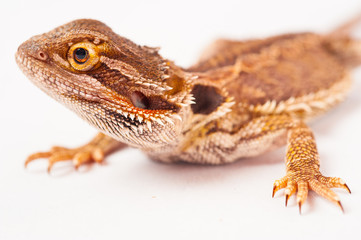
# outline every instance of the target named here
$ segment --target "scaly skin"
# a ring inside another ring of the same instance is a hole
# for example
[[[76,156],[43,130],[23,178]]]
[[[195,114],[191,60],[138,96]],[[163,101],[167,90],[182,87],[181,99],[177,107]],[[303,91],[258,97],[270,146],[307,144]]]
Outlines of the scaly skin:
[[[255,156],[287,144],[286,165],[286,176],[274,182],[273,194],[281,188],[285,188],[286,204],[290,196],[297,191],[297,200],[301,209],[310,189],[342,207],[339,198],[328,188],[339,187],[349,190],[343,179],[324,177],[319,170],[319,158],[313,134],[305,122],[325,112],[343,99],[350,86],[349,69],[361,63],[361,43],[349,37],[340,30],[324,36],[310,33],[282,35],[265,39],[239,42],[220,39],[208,49],[198,63],[188,69],[182,69],[159,55],[157,49],[138,45],[114,33],[109,27],[98,21],[84,19],[74,21],[59,27],[50,32],[33,37],[20,46],[16,55],[17,64],[27,76],[31,80],[46,93],[72,110],[101,132],[90,143],[75,149],[55,147],[49,152],[35,153],[27,159],[26,164],[36,159],[44,157],[49,158],[49,172],[55,162],[72,159],[76,167],[88,161],[101,162],[109,152],[129,146],[139,148],[156,161],[167,162],[186,162],[202,164],[219,164],[232,162],[244,157]]]

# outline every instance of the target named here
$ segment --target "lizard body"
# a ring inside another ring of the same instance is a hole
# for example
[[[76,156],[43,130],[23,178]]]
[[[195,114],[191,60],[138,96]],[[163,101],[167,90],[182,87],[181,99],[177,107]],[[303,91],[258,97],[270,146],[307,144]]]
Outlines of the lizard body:
[[[116,34],[108,27],[99,21],[84,19],[71,22],[42,35],[35,36],[21,45],[16,55],[17,64],[31,80],[46,93],[71,109],[101,132],[89,144],[73,149],[54,147],[51,151],[32,154],[25,163],[41,157],[49,157],[49,170],[55,162],[72,159],[76,167],[87,161],[101,162],[110,152],[129,146],[139,148],[156,161],[167,162],[184,162],[204,164],[220,164],[232,162],[244,157],[255,156],[287,144],[286,167],[287,175],[274,183],[274,192],[285,187],[286,199],[298,190],[297,198],[300,208],[310,189],[341,206],[340,199],[328,188],[341,187],[349,190],[344,181],[338,178],[326,178],[319,171],[318,153],[312,132],[306,125],[307,121],[325,112],[344,99],[350,84],[349,70],[361,63],[361,43],[345,34],[338,33],[323,35],[310,33],[288,34],[268,38],[242,41],[218,40],[204,53],[199,62],[187,69],[181,68],[158,54],[158,49],[138,45]]]

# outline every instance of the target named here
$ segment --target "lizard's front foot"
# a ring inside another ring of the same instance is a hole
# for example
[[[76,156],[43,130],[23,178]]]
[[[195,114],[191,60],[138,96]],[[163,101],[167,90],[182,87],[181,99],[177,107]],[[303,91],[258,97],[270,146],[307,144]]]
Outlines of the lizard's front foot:
[[[95,146],[91,145],[87,145],[77,148],[72,149],[56,146],[52,147],[50,151],[46,152],[38,152],[33,154],[29,156],[25,162],[25,168],[28,164],[34,160],[41,158],[48,158],[48,172],[50,172],[53,166],[56,162],[72,160],[75,168],[78,169],[79,166],[87,162],[94,161],[100,163],[104,160],[104,152],[99,148]]]
[[[99,163],[103,162],[105,155],[109,153],[116,148],[121,148],[125,146],[125,145],[101,133],[100,132],[93,140],[86,144],[80,147],[71,149],[57,146],[52,147],[50,151],[46,152],[41,152],[35,153],[29,156],[25,162],[25,167],[34,160],[41,158],[48,158],[49,165],[48,166],[48,172],[50,172],[53,166],[56,162],[72,160],[74,165],[77,170],[80,165],[90,162],[95,162]]]
[[[285,188],[286,207],[289,197],[297,191],[297,201],[300,213],[301,213],[301,207],[307,197],[309,189],[313,190],[319,195],[338,205],[343,210],[339,197],[330,189],[334,187],[343,188],[350,192],[350,190],[346,184],[342,179],[334,177],[324,177],[319,170],[319,157],[314,137],[311,130],[304,123],[299,123],[289,130],[288,135],[287,153],[285,158],[286,162],[286,176],[274,182],[273,195],[280,189]]]
[[[333,177],[325,177],[318,171],[314,173],[300,170],[296,171],[288,170],[286,176],[274,182],[272,198],[278,190],[285,188],[285,205],[287,206],[288,199],[292,195],[297,191],[297,202],[299,206],[299,210],[301,214],[301,206],[305,201],[307,197],[309,189],[314,191],[321,196],[329,200],[338,205],[343,212],[343,208],[339,198],[330,188],[342,188],[346,189],[350,194],[351,192],[347,185],[341,178]]]

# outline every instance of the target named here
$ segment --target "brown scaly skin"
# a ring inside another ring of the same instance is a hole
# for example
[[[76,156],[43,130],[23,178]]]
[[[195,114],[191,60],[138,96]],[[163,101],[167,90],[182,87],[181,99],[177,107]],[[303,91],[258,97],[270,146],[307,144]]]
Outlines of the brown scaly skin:
[[[75,149],[55,147],[48,152],[36,153],[27,158],[26,164],[38,158],[49,157],[49,171],[55,162],[72,159],[76,167],[88,161],[101,162],[109,152],[129,146],[139,148],[155,160],[163,162],[186,162],[202,164],[216,164],[229,163],[241,158],[255,156],[287,144],[286,167],[286,176],[274,182],[273,194],[280,189],[285,188],[286,204],[290,196],[297,191],[297,200],[301,209],[310,189],[342,207],[339,198],[329,189],[335,186],[349,190],[343,179],[324,177],[319,170],[319,158],[313,134],[305,122],[325,112],[343,99],[350,86],[349,69],[361,63],[361,43],[349,37],[345,26],[326,36],[309,33],[281,35],[265,39],[242,41],[219,40],[208,49],[198,63],[188,69],[182,69],[159,55],[157,49],[138,45],[116,34],[108,27],[99,21],[83,19],[71,22],[42,35],[35,36],[21,45],[16,55],[16,61],[26,76],[46,93],[71,109],[101,132],[90,143]]]

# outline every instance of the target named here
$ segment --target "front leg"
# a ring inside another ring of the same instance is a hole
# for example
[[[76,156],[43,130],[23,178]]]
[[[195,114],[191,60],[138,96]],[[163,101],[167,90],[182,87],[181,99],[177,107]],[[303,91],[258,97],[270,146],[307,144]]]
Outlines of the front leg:
[[[290,196],[297,191],[297,201],[301,213],[301,207],[307,197],[309,188],[311,189],[323,197],[337,204],[343,209],[339,198],[330,188],[334,187],[343,188],[351,192],[347,185],[342,179],[334,177],[324,177],[319,170],[320,165],[319,162],[319,157],[314,137],[310,129],[305,124],[301,123],[293,127],[288,132],[286,162],[286,176],[274,182],[273,195],[281,188],[285,188],[286,206]]]
[[[82,146],[75,148],[68,148],[56,146],[52,147],[50,151],[46,152],[38,152],[33,154],[29,156],[25,162],[25,167],[34,160],[41,158],[48,158],[48,172],[50,172],[52,167],[56,162],[63,161],[72,160],[75,167],[76,168],[85,163],[94,161],[100,163],[104,160],[105,156],[115,151],[127,147],[124,143],[119,142],[112,138],[102,133],[99,133],[88,143]]]
[[[274,185],[273,194],[280,189],[285,188],[286,202],[291,195],[297,191],[297,200],[300,208],[305,201],[309,190],[310,189],[325,198],[337,204],[341,207],[340,201],[336,194],[328,188],[338,187],[350,190],[341,178],[325,177],[319,172],[319,158],[314,137],[310,129],[302,121],[293,118],[287,115],[269,115],[255,118],[240,126],[233,129],[227,128],[227,125],[221,123],[234,121],[235,115],[229,115],[227,119],[223,119],[209,124],[193,134],[188,136],[188,141],[182,151],[176,157],[181,156],[183,161],[211,164],[220,164],[234,161],[240,158],[256,156],[286,144],[287,141],[286,168],[286,176],[276,181]]]

